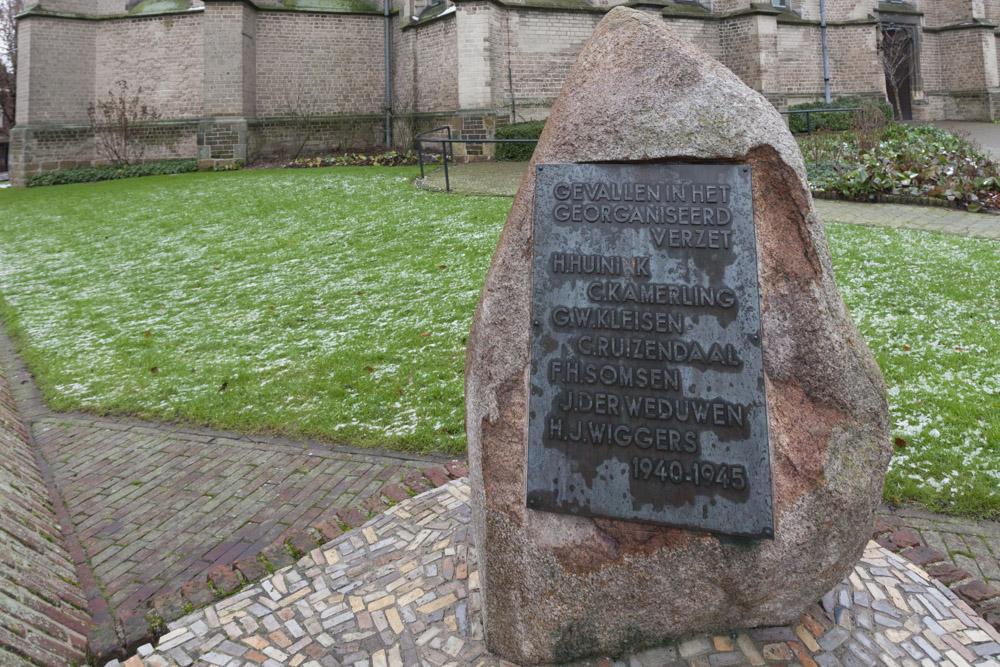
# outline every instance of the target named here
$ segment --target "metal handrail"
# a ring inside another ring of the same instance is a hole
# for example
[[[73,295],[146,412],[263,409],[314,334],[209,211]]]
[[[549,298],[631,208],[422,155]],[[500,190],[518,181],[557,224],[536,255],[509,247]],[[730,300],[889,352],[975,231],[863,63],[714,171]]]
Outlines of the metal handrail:
[[[811,125],[810,114],[815,113],[846,112],[860,111],[859,106],[854,108],[836,108],[822,109],[800,110],[793,110],[778,112],[783,115],[802,114],[806,114],[807,134],[811,135],[812,128]]]
[[[425,141],[432,143],[440,142],[442,145],[442,152],[447,183],[448,157],[448,152],[447,147],[451,141],[452,135],[451,126],[441,126],[416,134],[414,139],[418,150],[418,157],[421,173],[421,180],[425,177],[423,153],[422,146]],[[447,138],[436,138],[430,139],[423,137],[425,135],[443,130],[447,132]],[[454,161],[453,154],[452,161]]]
[[[421,179],[425,178],[422,144],[425,142],[435,144],[441,142],[446,184],[446,191],[450,191],[450,179],[448,165],[449,160],[447,147],[457,143],[489,143],[493,144],[514,143],[527,143],[538,144],[538,139],[452,139],[451,126],[443,126],[419,133],[414,137],[418,150],[418,156],[421,172]],[[428,138],[423,135],[443,130],[447,131],[447,138],[435,137]],[[453,148],[451,154],[451,162],[454,162]]]

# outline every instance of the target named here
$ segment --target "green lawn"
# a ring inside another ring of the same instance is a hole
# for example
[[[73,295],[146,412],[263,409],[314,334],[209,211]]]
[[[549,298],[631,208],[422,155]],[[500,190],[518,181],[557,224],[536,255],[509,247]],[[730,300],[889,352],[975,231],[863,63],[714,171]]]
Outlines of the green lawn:
[[[1000,243],[925,232],[842,225],[828,225],[837,281],[853,316],[885,375],[897,448],[886,482],[886,499],[917,500],[932,509],[975,515],[1000,516]]]
[[[464,450],[463,364],[465,336],[510,200],[451,197],[412,189],[413,168],[339,168],[194,174],[0,192],[0,312],[53,407],[189,421],[231,429],[311,436],[357,445],[458,454]]]
[[[87,185],[0,191],[0,311],[53,407],[189,421],[227,428],[311,436],[354,445],[459,454],[464,450],[462,376],[465,335],[510,199],[432,194],[410,187],[413,168],[338,168],[178,175]],[[887,480],[886,497],[917,501],[952,513],[1000,515],[1000,244],[925,233],[831,224],[829,230],[838,280],[854,316],[887,377],[896,438],[902,439]]]

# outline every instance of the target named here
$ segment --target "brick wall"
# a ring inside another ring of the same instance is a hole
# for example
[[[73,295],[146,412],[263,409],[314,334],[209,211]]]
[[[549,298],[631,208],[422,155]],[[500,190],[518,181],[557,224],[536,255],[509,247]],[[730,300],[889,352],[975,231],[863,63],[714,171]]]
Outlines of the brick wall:
[[[1000,24],[1000,0],[983,0],[983,13],[986,20],[993,23]]]
[[[95,79],[94,52],[98,24],[92,21],[59,19],[33,16],[19,21],[19,50],[17,124],[34,124],[82,122],[87,121],[87,108],[92,100]]]
[[[987,89],[997,87],[997,41],[990,27],[921,33],[920,69],[924,98],[914,105],[914,119],[919,120],[945,119],[964,120],[992,120],[998,111]]]
[[[257,83],[256,75],[257,71],[257,11],[244,3],[242,15],[242,22],[240,30],[243,77],[242,86],[242,102],[243,116],[247,118],[256,117]]]
[[[277,157],[290,160],[298,155],[332,154],[353,151],[384,150],[384,115],[372,116],[326,117],[314,117],[298,120],[293,120],[277,117],[261,119],[251,124],[248,157],[251,161],[264,157]]]
[[[815,94],[824,90],[824,79],[820,33],[820,28],[809,25],[781,25],[777,42],[778,52],[778,92],[788,95]],[[841,77],[834,76],[831,66],[831,85]]]
[[[244,117],[244,70],[243,31],[246,11],[253,11],[240,2],[213,2],[207,5],[203,14],[204,36],[203,60],[204,64],[204,115],[211,117]]]
[[[515,92],[519,105],[551,104],[561,91],[564,81],[584,44],[603,15],[598,13],[580,12],[559,12],[524,9],[509,9],[499,21],[510,21],[511,57]],[[506,84],[506,65],[508,56],[506,45],[507,30],[503,29],[501,47],[494,50],[493,57],[502,75],[493,98],[494,106],[504,106],[509,99],[509,88]]]
[[[709,0],[709,2],[702,2],[703,5],[708,5],[711,10],[715,13],[727,13],[735,11],[749,9],[751,4],[752,0]]]
[[[980,18],[984,18],[984,8],[982,0],[915,0],[916,8],[924,13],[924,27],[936,27],[961,23],[970,20],[975,14]]]
[[[415,88],[416,66],[415,48],[418,29],[403,30],[400,26],[402,21],[409,22],[404,11],[403,15],[397,14],[392,17],[390,34],[392,55],[390,76],[392,81],[393,107],[397,113],[412,113],[415,109]]]
[[[880,96],[884,91],[884,77],[876,56],[877,27],[873,24],[841,25],[837,23],[869,19],[877,11],[877,0],[826,0],[826,17],[829,24],[827,32],[828,42],[831,95],[836,96],[860,94]],[[778,23],[778,63],[777,89],[786,104],[822,99],[824,87],[821,39],[821,31],[818,25]],[[792,8],[804,19],[817,22],[821,19],[819,0],[804,0],[792,3]]]
[[[413,73],[411,87],[413,98],[413,108],[416,112],[451,111],[459,108],[457,34],[455,17],[452,15],[408,31],[412,33],[413,47],[412,63]]]
[[[464,3],[457,7],[456,16],[457,43],[458,93],[459,107],[465,109],[483,109],[489,107],[492,101],[492,85],[490,74],[491,45],[489,41],[491,6],[485,2]]]
[[[94,158],[89,139],[81,134],[88,104],[121,77],[150,90],[165,119],[189,121],[183,129],[162,130],[166,143],[150,155],[174,156],[195,153],[205,160],[243,159],[247,145],[223,147],[227,137],[247,140],[252,134],[263,151],[282,150],[298,142],[287,119],[309,117],[309,146],[363,146],[373,119],[383,112],[384,76],[382,16],[262,11],[237,0],[214,0],[203,13],[94,22],[33,17],[22,22],[22,57],[27,57],[18,119],[32,130],[13,143],[26,153],[12,159],[30,171],[54,164],[67,165]],[[440,19],[399,29],[400,16],[393,17],[393,93],[399,136],[419,118],[453,118],[469,135],[486,136],[497,121],[509,120],[512,92],[517,98],[518,120],[545,117],[580,49],[603,14],[599,12],[548,10],[498,5],[482,1],[461,3]],[[824,90],[818,26],[777,21],[772,14],[747,14],[726,19],[664,18],[670,27],[733,70],[747,83],[780,105],[819,98]],[[984,89],[996,86],[996,40],[988,29],[921,34],[921,82],[928,94],[919,115],[975,113],[980,118],[989,102]],[[827,0],[832,93],[836,94],[880,94],[885,84],[873,54],[877,29],[871,24],[839,24],[868,18],[877,0]],[[975,16],[1000,18],[1000,0],[919,0],[929,25],[952,24]],[[73,10],[121,12],[125,0],[43,0],[43,5]],[[717,14],[751,9],[750,0],[707,0],[701,4]],[[799,0],[792,5],[807,20],[819,19],[819,0]],[[421,6],[422,0],[391,0],[409,12]],[[355,123],[343,118],[351,113],[362,117]],[[645,7],[650,16],[660,16],[657,8]],[[508,63],[513,73],[513,92],[508,79]],[[193,128],[201,128],[198,149]],[[612,6],[619,0],[594,0]],[[327,133],[346,131],[339,139]]]
[[[925,91],[963,91],[997,86],[996,77],[996,45],[992,28],[975,28],[922,34],[921,63]]]
[[[860,93],[872,93],[881,94],[885,87],[884,74],[876,55],[876,46],[878,26],[866,24],[852,26],[833,26],[828,29],[828,44],[832,91],[834,95],[842,95]],[[819,32],[817,28],[815,39],[819,44]]]
[[[717,21],[682,19],[671,17],[665,17],[666,25],[677,32],[685,39],[716,59],[721,61],[721,50],[719,32],[721,22]]]
[[[48,496],[47,489],[23,424],[16,411],[6,378],[0,367],[0,510],[0,587],[4,594],[0,603],[0,664],[12,667],[23,665],[64,665],[72,661],[83,662],[90,619],[70,555],[61,543],[61,530]]]
[[[257,49],[256,86],[257,114],[262,117],[296,115],[356,113],[382,113],[384,106],[385,67],[383,17],[379,15],[343,15],[271,12],[260,12],[257,21]]]
[[[200,117],[203,111],[204,49],[202,13],[197,14],[102,21],[97,24],[95,95],[103,98],[118,80],[126,80],[132,89],[142,86],[145,90],[143,99],[147,100],[167,119],[191,119]]]
[[[94,146],[94,137],[89,125],[74,125],[34,126],[24,125],[13,128],[11,132],[10,173],[12,183],[15,187],[24,185],[32,174],[79,166],[88,166],[107,163],[106,159],[98,154]],[[157,123],[143,130],[149,141],[142,161],[196,157],[196,121],[174,123]]]
[[[749,86],[757,90],[762,90],[762,79],[761,62],[757,53],[758,46],[757,23],[757,16],[743,16],[738,18],[723,21],[719,28],[719,51],[720,61],[737,75]]]
[[[827,22],[837,22],[866,19],[876,11],[878,0],[825,0]],[[803,0],[799,2],[792,2],[792,8],[804,19],[815,21],[820,21],[820,0]]]
[[[43,9],[51,11],[69,12],[92,15],[111,14],[124,14],[127,0],[38,0],[37,4]]]

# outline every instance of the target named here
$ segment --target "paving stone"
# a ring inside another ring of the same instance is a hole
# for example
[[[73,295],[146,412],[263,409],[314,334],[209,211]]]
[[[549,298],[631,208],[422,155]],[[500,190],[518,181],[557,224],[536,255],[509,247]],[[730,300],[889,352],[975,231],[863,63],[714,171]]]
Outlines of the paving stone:
[[[360,502],[360,509],[366,514],[370,516],[379,514],[385,510],[389,505],[386,501],[382,499],[380,495],[372,495]]]
[[[978,604],[996,597],[1000,594],[994,587],[980,580],[975,580],[967,584],[954,587],[953,590],[966,601],[973,605]]]
[[[399,485],[394,483],[390,483],[382,487],[380,493],[391,501],[397,503],[410,499],[410,495]]]
[[[317,546],[305,531],[296,531],[286,539],[286,543],[291,547],[293,551],[301,556],[306,554]]]
[[[448,483],[450,479],[447,473],[441,468],[433,467],[422,470],[424,477],[435,487],[441,487]]]
[[[892,532],[898,529],[900,525],[899,519],[877,516],[873,532],[873,538]]]
[[[733,653],[716,653],[710,656],[709,657],[709,664],[713,667],[719,667],[735,665],[743,665],[747,664],[747,658],[739,653],[731,652]]]
[[[1000,654],[1000,646],[997,642],[991,641],[991,642],[973,645],[972,650],[979,656],[994,656]]]
[[[899,553],[912,562],[919,565],[926,565],[943,561],[947,558],[938,551],[925,547],[917,546]]]
[[[793,641],[797,638],[793,629],[786,626],[777,626],[779,627],[756,628],[748,631],[753,638],[761,642],[774,642]]]
[[[404,478],[405,485],[418,494],[422,493],[433,487],[429,481],[424,477],[422,471],[418,470],[407,474]]]
[[[469,477],[469,472],[466,466],[462,462],[453,460],[445,463],[445,468],[447,472],[451,477],[456,478]]]
[[[146,657],[178,658],[174,651],[181,649],[198,664],[224,664],[244,650],[238,661],[281,666],[324,664],[354,665],[471,664],[480,667],[499,667],[502,663],[485,651],[480,623],[482,610],[474,548],[468,529],[468,505],[455,499],[468,497],[468,482],[460,480],[400,503],[395,509],[359,530],[340,535],[311,557],[285,568],[230,598],[189,616]],[[794,627],[758,628],[732,638],[725,635],[705,636],[613,661],[582,661],[575,665],[663,665],[675,663],[690,667],[714,667],[775,662],[832,667],[869,667],[882,654],[901,666],[948,658],[986,667],[1000,636],[968,608],[917,567],[872,544],[865,551],[863,562],[850,577],[824,597],[827,601],[847,599],[853,607],[835,606],[834,612],[814,604]],[[238,640],[227,634],[243,630],[227,620],[237,613],[257,622]],[[458,578],[459,567],[465,567],[465,577]],[[870,601],[853,593],[873,596]]]
[[[763,646],[762,652],[764,658],[770,661],[786,661],[792,658],[792,651],[788,644],[783,642],[779,643],[775,642]]]
[[[118,636],[113,626],[109,624],[95,627],[87,635],[88,654],[99,664],[104,664],[113,660],[126,657],[119,643]]]
[[[351,528],[356,528],[361,526],[367,521],[366,517],[356,508],[351,506],[349,507],[339,508],[335,510],[336,514],[344,524]]]
[[[125,614],[119,618],[122,637],[124,638],[124,649],[125,655],[130,655],[135,653],[139,646],[151,643],[155,638],[150,621],[144,610],[134,610]]]
[[[255,558],[248,558],[242,560],[236,561],[233,566],[235,570],[241,573],[247,582],[254,582],[262,578],[269,573],[262,562]]]
[[[888,535],[888,539],[898,548],[893,551],[920,546],[921,542],[918,535],[908,530],[903,529],[894,531]]]
[[[952,584],[973,577],[969,572],[948,562],[931,565],[926,568],[929,574],[940,581],[945,584]]]
[[[80,552],[73,560],[90,564],[95,582],[84,587],[89,597],[73,601],[82,608],[91,607],[98,621],[111,623],[110,608],[120,615],[147,608],[154,597],[179,590],[185,584],[204,581],[210,569],[252,557],[290,528],[306,530],[321,514],[348,503],[361,488],[348,489],[359,480],[363,484],[386,479],[437,464],[437,460],[395,453],[391,456],[276,438],[251,438],[235,433],[140,421],[54,413],[45,406],[34,383],[4,335],[0,337],[0,366],[20,380],[13,389],[15,401],[40,452],[51,465],[52,479],[68,511],[63,528],[79,537]],[[287,469],[309,469],[309,475],[287,475]],[[196,606],[208,601],[188,595],[183,598]]]
[[[681,643],[678,647],[680,657],[686,659],[706,653],[712,650],[713,646],[711,642],[708,638],[703,637],[694,639]]]
[[[238,590],[243,585],[239,577],[229,566],[223,565],[219,565],[208,572],[207,578],[222,595],[226,596]]]
[[[320,535],[324,542],[328,542],[341,535],[343,531],[335,521],[331,520],[327,520],[315,525],[314,528]]]
[[[185,608],[183,599],[179,591],[156,596],[151,600],[150,605],[157,616],[165,622],[169,622],[177,619],[181,617],[185,614]]]
[[[836,626],[817,639],[818,643],[824,651],[832,651],[838,648],[848,639],[850,635],[847,630],[840,626]]]
[[[276,569],[280,569],[291,564],[294,560],[286,548],[284,542],[280,540],[269,545],[261,551],[261,556],[267,559],[271,566]]]

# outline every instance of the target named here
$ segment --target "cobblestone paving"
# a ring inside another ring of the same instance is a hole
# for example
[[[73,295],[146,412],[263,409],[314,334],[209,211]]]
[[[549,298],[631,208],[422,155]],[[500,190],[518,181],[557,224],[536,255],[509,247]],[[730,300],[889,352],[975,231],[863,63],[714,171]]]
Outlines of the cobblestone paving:
[[[973,237],[1000,239],[1000,217],[940,207],[891,204],[873,204],[817,199],[814,203],[824,220],[897,228],[906,228],[941,232]],[[487,162],[451,166],[449,170],[452,190],[459,193],[513,196],[517,192],[526,164],[510,162]],[[439,168],[427,175],[420,185],[429,189],[443,190],[445,186],[444,170]]]
[[[475,552],[470,533],[469,486],[463,478],[401,503],[362,526],[309,553],[295,564],[228,599],[171,623],[157,646],[143,645],[125,667],[162,667],[173,665],[331,667],[335,665],[390,667],[417,665],[509,665],[485,652]],[[639,667],[685,664],[694,667],[783,664],[856,667],[918,665],[999,666],[1000,635],[954,594],[915,565],[872,542],[850,576],[805,613],[796,625],[701,637],[616,660],[588,660],[575,663],[578,667],[604,665]]]

